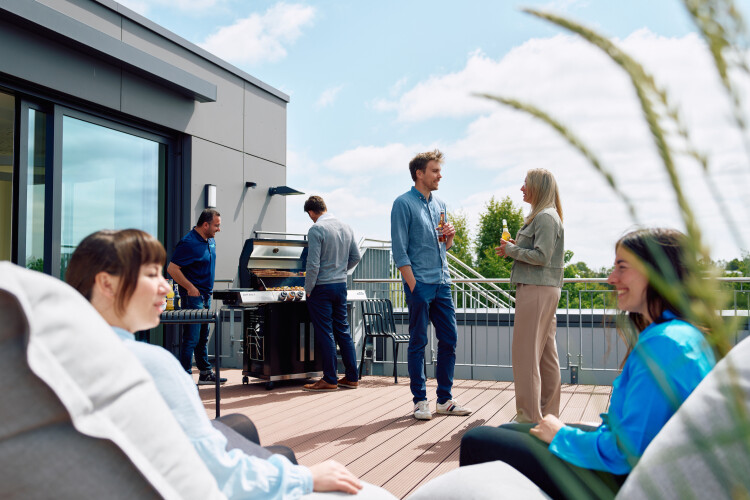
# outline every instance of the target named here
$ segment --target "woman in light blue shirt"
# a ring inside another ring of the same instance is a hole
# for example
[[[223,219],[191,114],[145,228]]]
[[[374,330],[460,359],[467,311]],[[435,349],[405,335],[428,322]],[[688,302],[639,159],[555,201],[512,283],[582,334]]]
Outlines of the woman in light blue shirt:
[[[684,257],[684,235],[674,230],[652,229],[630,232],[617,243],[615,265],[608,281],[616,290],[619,309],[627,312],[630,325],[619,330],[629,348],[620,376],[614,381],[608,414],[602,414],[602,424],[596,427],[584,425],[565,425],[556,416],[546,415],[538,425],[508,424],[498,428],[480,427],[467,432],[462,439],[460,464],[465,465],[500,460],[510,464],[529,478],[553,498],[597,498],[613,496],[654,437],[715,364],[714,354],[701,331],[685,321],[678,306],[657,291],[654,282],[665,284],[671,289],[684,294],[682,283],[689,277]]]
[[[160,242],[145,232],[135,229],[118,231],[101,231],[91,234],[81,242],[72,255],[66,271],[66,281],[87,298],[151,375],[157,388],[185,433],[216,480],[221,491],[229,498],[277,499],[298,498],[313,491],[341,491],[356,494],[363,484],[340,463],[329,461],[310,467],[295,465],[282,455],[272,455],[268,460],[248,455],[238,449],[226,450],[227,438],[210,424],[193,379],[185,372],[175,357],[161,347],[134,341],[134,332],[153,328],[158,325],[169,287],[161,273],[167,255]]]

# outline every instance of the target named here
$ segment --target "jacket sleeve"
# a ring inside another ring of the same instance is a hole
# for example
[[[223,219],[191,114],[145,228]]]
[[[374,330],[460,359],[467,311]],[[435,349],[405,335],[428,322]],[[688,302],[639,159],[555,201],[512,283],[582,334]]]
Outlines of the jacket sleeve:
[[[618,389],[625,391],[621,414],[610,413],[606,416],[607,422],[591,433],[567,426],[560,430],[551,443],[549,448],[552,453],[573,464],[583,468],[606,471],[616,474],[628,474],[648,445],[677,409],[664,384],[684,374],[687,360],[674,370],[664,370],[663,361],[685,356],[669,339],[653,339],[647,352],[639,352],[634,350],[627,362],[627,382]]]
[[[361,255],[356,241],[354,237],[353,231],[351,231],[352,235],[347,266],[347,270],[349,270],[356,266],[361,259]]]
[[[393,259],[397,267],[410,266],[411,262],[408,256],[407,251],[409,240],[409,216],[408,209],[405,202],[398,199],[394,202],[391,214],[391,242]]]
[[[313,225],[308,232],[308,252],[304,286],[306,294],[310,294],[315,286],[320,270],[320,263],[322,239],[323,236],[319,227]]]
[[[541,213],[537,215],[532,223],[534,227],[534,249],[521,248],[520,246],[508,243],[505,251],[506,255],[512,258],[529,264],[543,266],[548,265],[551,261],[558,235],[558,230],[556,222],[554,218],[548,214]]]

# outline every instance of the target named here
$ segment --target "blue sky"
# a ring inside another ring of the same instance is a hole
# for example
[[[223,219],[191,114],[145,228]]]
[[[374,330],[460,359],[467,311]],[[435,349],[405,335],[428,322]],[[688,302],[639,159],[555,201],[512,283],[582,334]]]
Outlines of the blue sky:
[[[700,148],[712,155],[712,176],[740,228],[739,238],[732,238],[716,204],[707,195],[702,173],[689,161],[680,162],[681,175],[705,229],[715,258],[731,259],[748,247],[750,232],[746,194],[750,184],[750,162],[743,151],[741,136],[731,127],[726,96],[721,93],[705,49],[679,1],[466,1],[406,1],[350,2],[341,1],[129,0],[120,2],[291,96],[288,112],[288,184],[309,194],[320,194],[328,201],[330,211],[351,224],[359,237],[389,239],[389,213],[392,200],[411,186],[407,163],[415,153],[438,147],[447,155],[439,195],[452,210],[462,210],[474,224],[488,198],[510,196],[523,208],[519,189],[528,168],[545,167],[558,177],[565,214],[566,244],[576,257],[598,267],[611,264],[614,241],[634,224],[598,175],[543,124],[470,94],[481,91],[519,98],[543,107],[573,128],[600,156],[639,208],[639,223],[681,227],[670,192],[626,77],[604,55],[567,33],[520,11],[521,6],[540,8],[567,15],[611,37],[646,66],[679,104]],[[303,197],[288,197],[288,231],[305,232],[310,223],[302,211]],[[748,77],[738,76],[735,83],[750,98]],[[750,1],[737,2],[750,19]]]

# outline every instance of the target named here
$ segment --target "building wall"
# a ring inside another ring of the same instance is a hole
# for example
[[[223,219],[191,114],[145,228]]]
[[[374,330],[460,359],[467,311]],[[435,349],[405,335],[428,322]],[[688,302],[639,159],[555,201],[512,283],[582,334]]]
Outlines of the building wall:
[[[286,216],[284,197],[267,198],[268,187],[286,184],[286,106],[289,97],[110,0],[32,0],[50,9],[51,19],[62,14],[81,24],[81,33],[90,29],[124,43],[216,86],[216,102],[199,102],[148,77],[91,54],[36,33],[33,26],[21,26],[0,17],[0,72],[99,108],[189,135],[190,154],[189,197],[183,230],[191,228],[204,206],[204,185],[209,183],[217,186],[217,208],[222,214],[222,231],[216,237],[218,254],[217,279],[236,279],[239,254],[245,239],[252,236],[252,230],[284,231]],[[258,183],[255,189],[245,188],[246,180]]]

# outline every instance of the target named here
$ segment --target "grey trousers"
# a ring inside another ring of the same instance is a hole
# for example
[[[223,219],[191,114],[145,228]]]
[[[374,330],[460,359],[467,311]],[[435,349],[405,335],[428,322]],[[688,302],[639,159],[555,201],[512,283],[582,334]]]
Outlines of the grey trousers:
[[[522,284],[517,284],[514,327],[512,346],[512,361],[517,412],[516,422],[538,423],[547,414],[559,416],[560,407],[561,383],[560,369],[556,343],[556,310],[562,290],[558,287]]]

